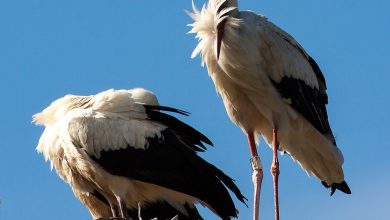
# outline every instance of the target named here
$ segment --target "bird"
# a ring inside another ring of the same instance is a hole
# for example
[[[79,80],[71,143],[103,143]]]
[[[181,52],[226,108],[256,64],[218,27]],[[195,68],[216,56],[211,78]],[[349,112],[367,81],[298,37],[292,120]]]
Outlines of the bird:
[[[71,186],[76,195],[89,209],[93,217],[130,219],[130,212],[155,209],[158,218],[159,207],[171,209],[191,220],[202,219],[194,204],[199,203],[208,208],[223,220],[227,220],[237,216],[238,212],[230,195],[228,189],[244,204],[246,199],[235,184],[233,179],[216,167],[203,159],[196,153],[206,151],[206,144],[212,146],[212,142],[203,134],[168,113],[175,113],[180,115],[189,116],[188,112],[165,106],[160,106],[156,96],[152,92],[142,88],[136,88],[128,90],[118,90],[110,89],[94,95],[87,96],[67,95],[53,102],[41,112],[33,115],[33,122],[37,125],[46,126],[37,144],[37,151],[43,154],[46,160],[50,160],[52,169],[55,168],[59,176]],[[101,207],[106,211],[99,212],[95,211]]]
[[[328,104],[327,87],[324,75],[316,62],[292,36],[268,20],[265,16],[249,11],[238,10],[238,0],[211,0],[199,10],[193,3],[193,10],[187,14],[194,20],[190,25],[190,33],[196,34],[198,43],[193,52],[191,57],[201,56],[202,66],[206,65],[208,73],[215,85],[217,91],[221,96],[228,115],[234,124],[241,128],[246,135],[249,143],[253,173],[254,193],[254,208],[253,219],[257,220],[259,216],[259,209],[261,185],[263,176],[263,168],[256,147],[259,142],[260,135],[273,150],[273,160],[271,166],[271,172],[273,177],[274,193],[275,219],[279,219],[278,185],[279,169],[277,151],[289,154],[310,175],[316,176],[324,186],[331,189],[332,196],[336,189],[351,195],[351,191],[345,180],[342,166],[344,159],[342,153],[338,147],[330,126],[326,106]]]

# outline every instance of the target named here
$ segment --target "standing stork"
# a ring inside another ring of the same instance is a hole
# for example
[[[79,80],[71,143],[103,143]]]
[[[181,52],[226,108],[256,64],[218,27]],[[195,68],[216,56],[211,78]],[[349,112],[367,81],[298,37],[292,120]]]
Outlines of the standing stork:
[[[343,155],[337,146],[328,121],[326,106],[328,102],[325,79],[317,64],[291,36],[262,16],[249,11],[239,11],[237,0],[209,0],[208,5],[203,7],[200,12],[193,4],[193,12],[188,14],[194,19],[194,23],[190,24],[192,28],[191,33],[196,33],[199,43],[193,52],[192,57],[202,54],[202,65],[205,64],[217,90],[221,95],[227,112],[231,120],[242,129],[248,138],[250,148],[254,187],[254,219],[258,220],[260,192],[262,179],[262,165],[256,149],[257,135],[261,135],[273,150],[273,161],[271,167],[274,185],[275,218],[279,220],[278,185],[279,165],[277,155],[277,150],[288,153],[293,159],[297,161],[308,174],[313,175],[320,179],[325,187],[331,188],[331,195],[337,189],[350,195],[350,189],[345,181],[342,167],[343,161]]]
[[[132,90],[108,90],[93,96],[82,96],[68,95],[55,101],[40,113],[33,116],[33,120],[36,124],[46,126],[37,148],[52,165],[63,180],[71,185],[76,195],[89,209],[93,217],[119,217],[125,219],[130,219],[132,210],[147,210],[153,207],[156,211],[155,216],[164,219],[171,216],[163,216],[168,208],[191,220],[202,219],[196,209],[194,203],[200,203],[207,207],[224,220],[228,220],[237,215],[237,211],[226,187],[232,191],[240,201],[244,202],[244,197],[231,178],[215,167],[198,156],[197,152],[206,150],[204,143],[212,145],[211,141],[205,136],[193,128],[174,117],[163,112],[170,112],[188,115],[185,111],[159,105],[156,96],[152,93],[143,89]],[[110,214],[110,216],[98,216]]]

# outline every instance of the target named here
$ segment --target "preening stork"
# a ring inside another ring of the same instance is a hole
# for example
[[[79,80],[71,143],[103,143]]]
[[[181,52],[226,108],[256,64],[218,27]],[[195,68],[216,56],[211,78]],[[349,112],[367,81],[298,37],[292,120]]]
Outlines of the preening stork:
[[[50,160],[52,165],[63,180],[71,185],[76,195],[88,208],[94,218],[120,217],[128,219],[134,215],[140,206],[141,215],[155,210],[154,217],[161,219],[173,218],[172,214],[183,216],[179,219],[202,219],[194,204],[199,203],[207,207],[224,220],[237,216],[237,211],[227,189],[228,188],[235,194],[240,201],[244,202],[244,197],[231,178],[215,167],[198,156],[197,152],[206,150],[205,144],[213,145],[207,137],[183,122],[165,112],[187,115],[189,113],[173,108],[160,106],[155,95],[145,89],[117,90],[111,89],[92,96],[84,96],[68,95],[55,101],[40,113],[33,116],[33,121],[39,125],[44,125],[45,129],[39,141],[37,150],[44,154],[46,160]]]
[[[262,16],[249,11],[239,11],[237,0],[209,0],[208,5],[203,7],[200,12],[193,4],[193,12],[188,14],[194,19],[194,23],[190,24],[192,28],[191,33],[196,33],[199,42],[191,57],[201,54],[202,58],[202,64],[206,64],[208,72],[214,83],[217,91],[221,94],[226,110],[231,120],[242,129],[248,138],[250,149],[255,191],[254,202],[254,219],[258,219],[258,211],[262,176],[262,165],[256,147],[257,135],[261,135],[274,151],[271,172],[274,178],[275,218],[279,220],[278,187],[279,164],[276,151],[286,152],[301,165],[304,170],[310,175],[314,175],[321,180],[325,187],[331,188],[331,195],[337,189],[350,195],[350,189],[345,181],[342,167],[343,161],[343,155],[337,146],[328,121],[326,106],[328,102],[325,79],[318,65],[297,42],[294,38]]]

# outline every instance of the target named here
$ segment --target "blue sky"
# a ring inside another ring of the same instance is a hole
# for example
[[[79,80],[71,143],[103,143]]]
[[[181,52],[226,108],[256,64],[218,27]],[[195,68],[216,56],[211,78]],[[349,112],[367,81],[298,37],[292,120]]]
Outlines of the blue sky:
[[[230,122],[205,68],[200,67],[200,58],[190,59],[190,55],[197,42],[192,35],[187,34],[191,20],[183,11],[191,8],[191,0],[170,1],[114,0],[68,0],[64,1],[42,0],[0,1],[0,82],[1,114],[0,133],[2,142],[0,149],[0,219],[34,219],[47,220],[90,219],[88,212],[74,197],[68,185],[63,182],[35,150],[36,145],[43,128],[31,124],[31,115],[40,111],[52,101],[69,93],[87,95],[111,88],[123,88],[144,87],[155,92],[159,97],[161,104],[180,108],[192,112],[191,117],[181,118],[210,137],[216,146],[201,155],[232,176],[247,198],[252,198],[251,172],[247,142],[241,131]],[[353,193],[351,197],[337,192],[332,198],[315,177],[308,177],[300,167],[287,156],[281,156],[280,201],[282,219],[388,219],[388,210],[390,202],[390,164],[388,159],[390,143],[390,72],[388,67],[390,60],[390,30],[389,1],[381,0],[372,1],[350,0],[311,1],[307,0],[285,1],[241,0],[240,9],[249,9],[265,15],[296,38],[319,64],[325,75],[328,85],[330,122],[345,157],[344,171]],[[272,179],[268,169],[272,158],[271,150],[262,142],[259,149],[265,169],[262,192],[261,214],[264,220],[273,218]],[[237,202],[241,220],[251,219],[252,210],[250,201],[250,209]],[[212,214],[202,208],[202,213],[206,219],[218,219]],[[205,1],[197,1],[197,5],[202,5]]]

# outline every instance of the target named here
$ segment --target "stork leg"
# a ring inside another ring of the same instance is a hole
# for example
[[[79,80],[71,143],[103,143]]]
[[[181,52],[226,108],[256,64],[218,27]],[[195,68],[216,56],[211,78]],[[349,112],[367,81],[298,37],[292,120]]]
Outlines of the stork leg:
[[[277,152],[279,147],[279,144],[277,138],[277,130],[275,127],[273,130],[273,159],[271,167],[271,171],[273,178],[274,192],[274,196],[275,216],[275,220],[279,220],[279,207],[278,186],[279,168],[279,164]]]
[[[117,195],[117,200],[119,205],[119,209],[120,217],[124,219],[131,219],[128,214],[126,205],[125,201],[122,197],[118,196]]]
[[[253,220],[258,220],[259,218],[260,197],[261,186],[263,177],[263,170],[261,161],[259,156],[258,155],[257,151],[253,132],[248,132],[247,135],[250,149],[251,157],[251,163],[253,171],[252,180],[253,180],[254,188],[254,205]]]
[[[110,203],[111,213],[112,211],[112,217],[114,218],[118,218],[119,216],[119,211],[117,206],[113,204]]]
[[[141,209],[141,204],[139,201],[137,205],[138,205],[138,220],[142,220]]]

